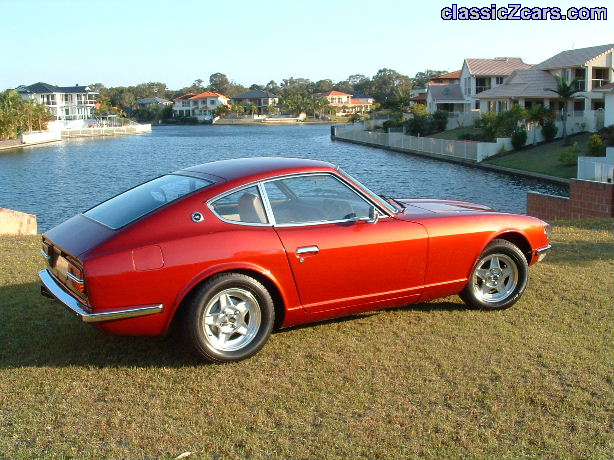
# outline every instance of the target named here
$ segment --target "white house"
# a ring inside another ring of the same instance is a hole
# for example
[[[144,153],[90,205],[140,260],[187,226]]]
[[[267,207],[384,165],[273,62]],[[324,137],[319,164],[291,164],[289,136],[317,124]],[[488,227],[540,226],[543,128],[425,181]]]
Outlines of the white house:
[[[93,90],[88,86],[74,85],[76,86],[61,87],[41,82],[27,86],[23,85],[16,89],[24,99],[32,99],[41,104],[46,106],[49,111],[58,121],[67,122],[75,120],[84,120],[92,118],[92,113],[96,104],[96,99],[99,93]]]
[[[359,97],[354,98],[352,94],[333,90],[318,95],[325,98],[326,98],[331,106],[336,107],[344,111],[344,113],[362,113],[371,110],[374,100],[368,96],[360,94]]]
[[[173,117],[194,117],[201,121],[210,120],[213,118],[213,111],[220,106],[228,104],[229,98],[219,93],[208,91],[199,94],[189,93],[174,99],[173,112]]]
[[[614,76],[613,59],[614,43],[586,48],[564,51],[528,69],[515,70],[500,86],[482,92],[476,96],[480,103],[480,108],[482,112],[491,111],[499,112],[510,109],[515,103],[526,109],[537,104],[552,108],[560,112],[563,107],[563,102],[556,93],[548,90],[557,88],[556,76],[560,76],[570,83],[577,78],[575,85],[580,90],[568,104],[567,110],[571,118],[576,118],[575,122],[582,125],[589,131],[599,129],[604,123],[605,100],[603,95],[608,93],[599,89],[612,82]]]
[[[594,90],[594,91],[604,93],[604,126],[610,126],[614,125],[614,83],[608,83]]]
[[[499,57],[492,59],[479,59],[469,58],[465,59],[461,70],[460,79],[460,88],[466,102],[465,111],[480,108],[480,102],[477,96],[484,91],[489,90],[503,84],[505,78],[512,74],[515,70],[531,68],[531,65],[524,63],[521,58],[515,57]]]

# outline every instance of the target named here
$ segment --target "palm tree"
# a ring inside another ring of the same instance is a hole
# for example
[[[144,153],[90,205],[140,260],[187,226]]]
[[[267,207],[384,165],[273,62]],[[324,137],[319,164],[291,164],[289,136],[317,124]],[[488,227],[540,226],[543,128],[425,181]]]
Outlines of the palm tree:
[[[23,109],[25,102],[18,92],[11,89],[0,93],[0,139],[12,139],[17,137],[23,124]]]
[[[570,83],[567,83],[564,78],[558,75],[555,75],[556,82],[558,87],[554,89],[548,88],[544,88],[544,90],[553,92],[557,94],[563,101],[562,120],[563,126],[563,130],[562,134],[563,138],[567,137],[566,123],[567,117],[567,106],[569,101],[573,99],[573,97],[576,93],[580,92],[576,83],[581,79],[578,77],[574,78]]]
[[[532,106],[526,113],[526,117],[525,120],[534,127],[533,132],[533,145],[536,145],[537,141],[536,140],[537,126],[542,126],[550,119],[552,119],[553,115],[552,110],[549,109],[540,104]]]

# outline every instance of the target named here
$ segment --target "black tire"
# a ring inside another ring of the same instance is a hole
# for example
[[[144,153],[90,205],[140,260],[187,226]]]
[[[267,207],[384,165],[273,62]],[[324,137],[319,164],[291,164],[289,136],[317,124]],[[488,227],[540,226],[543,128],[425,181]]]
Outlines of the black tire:
[[[239,361],[251,357],[262,348],[270,336],[275,318],[274,304],[269,292],[259,281],[246,275],[237,273],[226,273],[214,276],[204,283],[189,299],[183,320],[187,337],[197,352],[209,362],[220,363]]]
[[[528,278],[528,266],[526,258],[518,247],[508,241],[500,239],[494,239],[485,249],[471,271],[467,285],[459,295],[468,306],[475,308],[497,310],[509,308],[519,300],[525,290]]]

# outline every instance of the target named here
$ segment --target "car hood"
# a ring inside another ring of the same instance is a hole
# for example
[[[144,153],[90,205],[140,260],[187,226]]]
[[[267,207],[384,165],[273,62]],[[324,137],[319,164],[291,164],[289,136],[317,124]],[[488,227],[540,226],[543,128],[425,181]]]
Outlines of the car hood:
[[[405,207],[402,212],[407,215],[424,214],[446,214],[475,213],[494,212],[496,211],[487,206],[470,202],[454,200],[428,199],[395,199]]]

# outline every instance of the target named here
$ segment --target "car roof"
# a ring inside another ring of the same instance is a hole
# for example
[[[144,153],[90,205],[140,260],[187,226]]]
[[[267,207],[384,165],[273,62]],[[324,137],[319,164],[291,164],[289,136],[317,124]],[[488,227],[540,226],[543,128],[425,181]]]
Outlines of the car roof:
[[[212,162],[194,166],[177,171],[177,173],[186,172],[204,174],[217,177],[227,181],[231,181],[239,179],[251,179],[255,180],[264,178],[270,176],[274,176],[304,172],[321,171],[328,171],[336,169],[335,165],[324,161],[298,158],[280,157],[255,157],[251,158],[245,158],[224,160]]]

